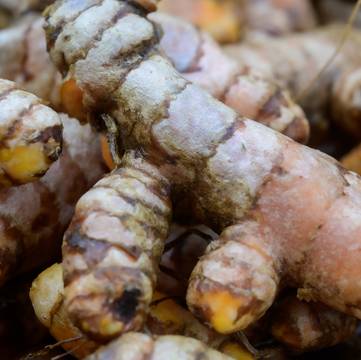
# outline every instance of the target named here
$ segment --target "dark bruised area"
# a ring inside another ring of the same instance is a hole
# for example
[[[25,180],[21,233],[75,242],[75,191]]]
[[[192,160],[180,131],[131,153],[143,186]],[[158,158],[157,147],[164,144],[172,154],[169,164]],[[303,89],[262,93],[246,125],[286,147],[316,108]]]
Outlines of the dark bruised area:
[[[71,254],[74,253],[79,253],[83,255],[86,262],[89,267],[93,267],[97,265],[104,257],[109,249],[112,245],[108,242],[94,239],[90,238],[85,235],[80,233],[79,229],[74,229],[76,230],[68,231],[68,235],[66,235],[65,240],[63,247],[63,253]],[[65,276],[65,284],[69,284],[73,279],[77,277],[77,273],[73,273],[75,274]]]
[[[285,95],[281,88],[277,87],[276,91],[272,95],[265,103],[261,109],[256,117],[257,120],[264,124],[268,126],[276,119],[282,116],[281,110],[282,106],[287,107],[287,100],[285,99]],[[309,137],[309,133],[308,124],[306,127],[304,119],[301,118],[301,114],[299,117],[295,117],[293,120],[286,128],[282,130],[282,133],[296,141],[300,143],[307,143]]]
[[[66,236],[66,241],[65,245],[68,249],[70,251],[74,251],[83,253],[86,251],[87,247],[87,240],[90,240],[88,239],[84,239],[84,235],[79,233],[79,229],[72,229],[69,236]]]
[[[117,248],[121,251],[126,253],[130,258],[136,259],[139,257],[142,251],[139,247],[135,246],[127,247],[112,243],[107,241],[107,239],[97,239],[91,238],[85,234],[81,232],[78,225],[76,225],[73,227],[71,226],[67,232],[63,248],[64,248],[64,252],[71,254],[72,253],[78,253],[82,254],[89,267],[93,267],[103,260],[105,256],[109,249],[113,247]]]
[[[60,125],[56,125],[54,126],[45,128],[36,138],[32,139],[31,143],[32,142],[35,142],[40,141],[46,143],[50,141],[51,140],[53,140],[61,146],[62,142],[62,126]],[[56,156],[59,157],[60,153],[59,151]]]
[[[141,295],[141,290],[134,288],[136,289],[126,289],[120,298],[116,299],[112,304],[111,307],[117,318],[125,323],[127,323],[132,320],[135,315],[137,307],[139,302],[139,298]]]
[[[280,110],[280,104],[284,103],[283,94],[280,88],[278,88],[275,93],[273,93],[271,97],[267,99],[263,106],[259,111],[259,113],[257,117],[260,119],[266,119],[270,117],[277,117],[281,115]]]
[[[122,0],[122,2],[129,5],[134,8],[133,10],[141,16],[145,17],[148,13],[150,11],[148,11],[143,7],[139,4],[137,0]]]
[[[208,355],[203,352],[204,351],[198,351],[200,352],[196,352],[194,355],[194,360],[207,360],[209,359]]]
[[[283,133],[287,136],[293,139],[298,142],[303,143],[307,143],[309,135],[302,132],[303,126],[302,121],[300,118],[296,118],[295,120],[290,123],[284,131]]]

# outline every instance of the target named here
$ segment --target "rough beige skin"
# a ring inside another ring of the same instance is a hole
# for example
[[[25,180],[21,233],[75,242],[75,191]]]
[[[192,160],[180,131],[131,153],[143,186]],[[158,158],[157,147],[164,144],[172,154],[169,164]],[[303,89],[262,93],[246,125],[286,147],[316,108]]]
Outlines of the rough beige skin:
[[[276,307],[271,309],[271,332],[282,343],[297,352],[302,352],[332,346],[345,340],[353,334],[357,323],[355,319],[332,310],[319,303],[310,303],[302,302],[290,296],[281,301]],[[83,358],[97,349],[101,345],[89,339],[78,330],[70,320],[64,306],[64,291],[62,266],[57,263],[42,272],[34,281],[30,291],[30,297],[37,317],[57,341],[61,341],[63,348],[79,359]],[[234,343],[231,338],[219,335],[203,325],[188,311],[180,306],[167,295],[156,293],[152,301],[145,326],[145,331],[154,335],[180,335],[194,338],[201,341],[205,344],[222,352],[230,348],[233,350],[232,354],[237,354],[236,359],[248,359],[253,357],[240,344]]]
[[[300,142],[306,142],[309,134],[309,126],[302,109],[292,101],[289,94],[278,86],[275,82],[271,82],[253,72],[251,67],[242,66],[223,52],[219,45],[206,34],[199,31],[192,25],[182,20],[160,13],[149,14],[150,19],[161,25],[164,32],[160,45],[180,73],[188,80],[202,87],[215,97],[222,101],[243,116],[251,118],[280,132]]]
[[[314,81],[321,70],[333,55],[344,33],[344,27],[340,25],[334,25],[319,30],[296,35],[290,35],[279,38],[274,38],[258,34],[250,35],[248,39],[241,44],[225,47],[226,52],[239,61],[242,65],[251,67],[267,78],[275,80],[282,86],[290,90],[291,94],[300,101],[304,108],[311,113],[328,111],[331,116],[353,136],[361,137],[361,95],[361,77],[360,72],[361,54],[354,50],[360,47],[361,39],[361,32],[355,29],[348,35],[347,40],[339,54],[316,81]]]
[[[71,322],[66,312],[64,305],[64,294],[63,273],[61,264],[55,264],[42,272],[33,282],[30,291],[30,297],[36,316],[45,327],[49,329],[50,334],[58,341],[63,341],[62,346],[66,351],[70,351],[72,355],[79,359],[81,359],[95,351],[99,347],[98,343],[93,342],[85,337]]]
[[[2,188],[14,185],[30,182],[35,180],[43,175],[54,161],[57,160],[61,152],[62,142],[62,124],[59,115],[48,107],[44,105],[40,99],[34,95],[19,89],[15,83],[10,81],[0,79],[0,182]]]
[[[300,352],[330,347],[347,340],[353,335],[357,327],[357,321],[354,317],[346,316],[319,303],[309,303],[303,302],[294,297],[286,297],[273,312],[273,321],[271,329],[272,334],[276,339],[295,351]]]
[[[270,332],[284,346],[296,352],[303,352],[330,347],[347,340],[356,330],[357,322],[355,318],[331,309],[323,304],[298,300],[295,295],[289,295],[278,300],[261,320],[246,329],[244,333],[252,343],[258,343],[269,338]],[[161,264],[172,270],[174,274],[173,283],[187,283],[191,270],[204,252],[206,239],[215,239],[210,229],[203,226],[192,227],[187,230],[172,226],[173,230],[167,244],[174,243],[172,249],[163,254]],[[147,320],[147,325],[153,334],[162,335],[171,333],[194,337],[210,346],[219,350],[223,348],[212,341],[212,332],[203,330],[185,309],[180,312],[172,300],[168,300],[158,305],[151,305],[151,310]],[[157,289],[161,289],[165,286],[163,275],[158,279]],[[185,327],[188,332],[179,332],[179,328],[184,327],[184,322],[190,325]],[[208,236],[202,241],[200,237],[202,234]],[[162,332],[162,328],[167,329],[167,333]],[[181,279],[177,278],[181,274]],[[168,331],[173,328],[173,332]],[[222,339],[230,339],[226,337]]]
[[[154,337],[145,334],[137,333],[128,333],[120,337],[120,338],[101,348],[92,355],[86,357],[86,360],[108,360],[112,359],[123,360],[141,360],[145,359],[156,360],[195,360],[199,359],[210,360],[231,360],[232,358],[209,348],[200,341],[186,337],[173,335]]]
[[[299,293],[327,304],[339,310],[361,317],[361,284],[358,279],[361,272],[360,250],[361,220],[361,181],[357,175],[347,172],[332,158],[301,145],[251,120],[240,118],[235,112],[180,76],[157,49],[157,33],[140,9],[122,1],[108,0],[57,1],[47,14],[47,32],[51,55],[58,67],[69,72],[83,92],[83,104],[87,111],[97,114],[107,112],[106,122],[119,130],[125,149],[136,149],[171,185],[173,203],[188,202],[189,212],[214,229],[223,231],[218,241],[212,244],[193,272],[188,291],[188,304],[196,314],[220,332],[229,333],[245,328],[264,314],[273,302],[281,283],[299,288]],[[66,236],[64,257],[66,306],[72,319],[88,334],[108,339],[119,335],[122,331],[140,327],[147,300],[151,298],[148,283],[139,288],[142,305],[125,328],[116,317],[113,305],[118,304],[116,300],[125,284],[118,272],[109,276],[107,281],[94,280],[99,268],[87,265],[98,243],[81,237],[85,248],[68,247],[71,236],[77,234],[73,226]],[[117,231],[116,241],[127,244],[128,234],[136,239],[138,229],[134,226],[121,240]],[[93,204],[87,210],[86,217],[91,218],[99,215]],[[165,218],[151,218],[151,223],[166,227]],[[122,269],[124,261],[114,260],[115,268]],[[74,220],[82,218],[82,201]],[[105,247],[114,250],[107,234]],[[96,228],[98,221],[88,221],[87,226]],[[156,243],[162,243],[166,236],[165,230]],[[79,268],[86,269],[86,275],[79,275]],[[120,307],[119,314],[124,314],[125,307]],[[90,330],[89,319],[95,319]]]
[[[200,32],[189,23],[164,14],[157,13],[150,15],[151,19],[162,25],[164,33],[160,44],[180,72],[189,80],[205,88],[208,92],[239,112],[243,116],[247,116],[289,136],[300,142],[306,142],[309,134],[309,128],[308,123],[301,108],[294,103],[286,91],[281,90],[279,86],[255,74],[245,67],[240,67],[236,61],[225,55],[217,44],[207,35]],[[34,15],[23,19],[11,28],[0,32],[0,77],[16,81],[20,86],[42,98],[48,100],[56,107],[60,107],[59,90],[61,78],[55,67],[50,61],[46,48],[45,36],[42,27],[43,21]]]
[[[55,264],[42,272],[33,282],[30,292],[30,296],[36,315],[43,325],[48,328],[52,336],[58,341],[62,342],[62,347],[77,358],[81,359],[95,351],[102,344],[91,341],[87,338],[72,324],[65,310],[63,302],[64,298],[63,273],[61,264]],[[202,325],[192,316],[190,312],[182,308],[171,299],[163,301],[164,295],[158,295],[150,309],[150,313],[147,319],[146,327],[148,331],[155,335],[176,334],[193,337],[212,347],[216,347],[223,346],[225,338]],[[230,343],[224,343],[225,346]]]
[[[168,234],[171,212],[168,182],[154,165],[150,165],[135,154],[129,154],[123,158],[122,167],[100,181],[80,199],[76,207],[76,213],[64,239],[63,247],[65,292],[65,306],[71,317],[80,328],[95,337],[103,338],[141,327],[149,304],[152,298],[152,289],[155,284],[158,265],[163,249],[163,242]]]
[[[64,341],[62,346],[66,350],[71,352],[76,357],[81,359],[95,351],[102,344],[90,340],[75,327],[70,320],[64,306],[64,289],[62,264],[55,264],[42,272],[33,282],[30,292],[30,296],[36,315],[43,325],[48,328],[53,337],[59,341]],[[188,311],[180,306],[174,301],[165,295],[158,293],[153,298],[148,317],[145,326],[145,331],[157,335],[180,335],[194,338],[213,348],[218,348],[226,344],[226,337],[218,334],[203,325]]]
[[[58,109],[60,105],[60,98],[59,89],[61,81],[61,76],[50,60],[49,56],[46,50],[46,42],[43,27],[43,20],[39,15],[32,14],[21,18],[9,27],[0,31],[0,77],[6,79],[14,81],[22,88],[32,93],[49,102]]]
[[[62,116],[62,121],[64,125],[64,148],[61,157],[51,166],[49,170],[40,180],[21,186],[0,190],[0,283],[4,283],[9,278],[21,272],[25,272],[54,260],[54,257],[58,255],[62,236],[74,212],[74,205],[79,198],[103,173],[103,166],[100,151],[100,145],[95,135],[88,126],[80,126],[76,120]]]

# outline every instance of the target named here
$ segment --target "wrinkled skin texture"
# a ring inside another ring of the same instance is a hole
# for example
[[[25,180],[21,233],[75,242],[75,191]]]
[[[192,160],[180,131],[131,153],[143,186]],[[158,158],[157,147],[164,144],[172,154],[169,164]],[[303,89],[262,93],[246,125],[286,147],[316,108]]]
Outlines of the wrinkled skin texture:
[[[206,255],[201,258],[192,275],[187,294],[188,305],[201,318],[221,333],[229,333],[245,328],[262,316],[271,305],[281,284],[299,287],[299,296],[323,302],[336,309],[361,318],[361,285],[358,280],[361,264],[359,253],[361,229],[361,181],[357,175],[346,171],[332,158],[294,142],[288,138],[251,120],[241,118],[235,112],[180,76],[157,49],[158,33],[140,8],[115,0],[84,0],[75,4],[71,1],[58,1],[47,13],[47,35],[52,59],[60,69],[67,70],[83,94],[83,107],[91,114],[108,113],[104,118],[110,130],[117,128],[126,149],[140,150],[134,160],[152,168],[170,183],[173,205],[181,201],[188,204],[189,213],[221,234],[219,240],[211,244]],[[84,237],[84,249],[68,248],[71,236],[76,234],[77,228],[71,227],[65,239],[64,256],[66,306],[72,320],[87,334],[107,340],[119,335],[125,329],[140,328],[151,292],[147,283],[138,288],[142,304],[123,328],[112,309],[99,304],[114,305],[114,288],[123,289],[127,281],[110,272],[107,280],[111,290],[107,292],[101,281],[94,281],[99,267],[91,264],[93,249],[97,243]],[[86,217],[97,216],[98,209],[94,205],[87,207]],[[107,235],[106,240],[106,259],[114,249]],[[152,215],[151,220],[165,228],[164,217],[158,215],[158,219]],[[126,245],[128,236],[136,238],[137,230],[129,228],[128,235],[121,240]],[[83,203],[77,210],[75,223],[83,218]],[[116,269],[123,268],[123,260],[113,258]],[[120,173],[127,171],[129,154]],[[160,243],[166,239],[166,231],[156,241]],[[96,222],[88,221],[88,227],[96,227]],[[153,273],[153,264],[146,268]],[[86,272],[82,276],[79,267]]]
[[[31,94],[19,89],[15,83],[10,81],[0,79],[0,184],[0,188],[4,188],[34,181],[44,175],[52,163],[58,159],[62,148],[62,125],[60,117],[57,113],[42,103],[42,100]]]
[[[361,73],[359,69],[361,62],[360,52],[354,50],[360,46],[361,36],[360,31],[355,29],[347,36],[347,40],[338,55],[322,74],[320,78],[315,79],[328,60],[332,57],[342,38],[344,31],[343,25],[336,25],[297,35],[289,35],[277,39],[259,34],[250,35],[243,43],[226,47],[225,51],[243,65],[251,67],[267,78],[277,81],[280,86],[288,89],[291,93],[301,104],[307,113],[322,113],[326,112],[353,137],[361,138],[361,103],[360,99],[361,87]]]
[[[301,301],[293,294],[285,295],[281,293],[280,297],[264,317],[243,332],[253,344],[261,343],[268,340],[271,333],[284,346],[296,352],[305,352],[329,347],[346,341],[355,333],[357,322],[355,318],[333,310],[320,303]],[[173,231],[168,239],[166,248],[168,251],[163,254],[161,264],[174,272],[176,278],[172,278],[173,288],[168,285],[170,281],[165,282],[163,272],[159,275],[158,286],[163,290],[164,285],[169,294],[178,293],[182,286],[187,284],[190,273],[200,257],[204,254],[206,243],[216,239],[215,234],[205,227],[200,226],[184,229],[173,226]],[[180,316],[171,299],[159,304],[159,310],[151,305],[151,312],[147,320],[147,326],[152,329],[152,333],[160,335],[159,328],[165,327],[167,316],[171,319],[167,322],[173,325],[169,328],[177,329],[182,324],[181,320],[176,321],[172,319],[186,319],[190,316]],[[154,319],[155,326],[160,322],[160,327],[151,328],[150,321]],[[197,333],[206,333],[194,325],[190,329],[197,329]],[[157,322],[158,312],[166,315]],[[195,336],[191,333],[178,333],[182,335]],[[209,345],[209,341],[194,336]],[[169,251],[169,245],[174,245]],[[176,276],[182,275],[180,279]]]
[[[76,358],[81,359],[95,351],[100,345],[92,341],[83,336],[79,329],[72,324],[66,312],[64,305],[64,292],[63,273],[61,264],[54,264],[39,274],[32,284],[29,295],[36,315],[39,320],[45,327],[49,329],[50,334],[58,341],[68,340],[74,338],[74,341],[64,342],[61,346],[67,351],[71,351]],[[83,339],[76,339],[82,335]]]
[[[268,340],[271,333],[281,344],[294,352],[305,352],[330,347],[348,340],[356,330],[357,322],[355,318],[333,310],[320,303],[301,301],[294,294],[286,295],[281,294],[280,297],[264,317],[244,331],[251,343],[258,343]],[[163,254],[161,264],[174,272],[172,294],[187,285],[190,273],[197,261],[204,253],[206,243],[216,238],[216,234],[212,234],[211,230],[203,226],[199,226],[185,229],[173,226],[173,231],[167,241],[167,251],[172,244],[172,248]],[[176,321],[173,319],[188,319],[189,315],[180,315],[172,300],[168,300],[159,305],[159,310],[153,306],[147,320],[147,326],[152,329],[152,334],[163,334],[158,330],[166,327],[167,314],[173,329],[173,333],[195,337],[211,346],[209,340],[195,336],[193,332],[187,333],[174,332],[183,324],[181,320]],[[158,280],[158,288],[170,288],[168,282],[164,281],[163,273]],[[208,334],[200,329],[196,324],[189,329],[196,329],[198,334]],[[158,313],[165,314],[159,321]],[[150,327],[150,322],[156,324],[155,328]],[[178,287],[173,286],[178,283]]]
[[[100,151],[100,145],[95,135],[88,126],[80,126],[75,120],[63,115],[62,120],[64,127],[64,148],[61,156],[41,179],[29,184],[2,190],[0,192],[0,283],[4,283],[9,278],[19,273],[28,271],[53,260],[58,254],[62,236],[74,212],[74,205],[79,198],[103,173],[103,166]]]
[[[303,352],[331,346],[346,340],[351,336],[357,324],[355,319],[330,309],[321,304],[301,302],[291,295],[279,301],[276,306],[272,308],[266,323],[259,322],[255,327],[246,330],[246,334],[252,341],[259,337],[259,329],[263,332],[271,330],[273,334],[278,340],[294,351]],[[97,349],[101,344],[90,340],[75,327],[70,320],[64,305],[64,293],[63,272],[61,264],[54,264],[39,275],[33,282],[30,292],[30,296],[36,315],[43,325],[47,328],[57,341],[65,341],[62,345],[65,350],[71,351],[76,358],[83,358]],[[146,331],[154,335],[179,335],[191,337],[201,341],[207,345],[240,360],[252,359],[252,355],[243,347],[230,338],[216,333],[203,325],[188,311],[175,302],[171,296],[156,292],[153,297],[145,325]],[[173,227],[172,233],[166,243],[177,241],[177,247],[173,248],[171,257],[164,254],[162,258],[162,264],[171,265],[171,259],[184,263],[190,257],[198,258],[200,248],[194,242],[196,234],[187,232],[180,233],[179,227]],[[263,339],[262,335],[257,341],[258,342]],[[191,242],[182,245],[183,241]],[[82,335],[82,339],[76,339]],[[182,250],[183,245],[187,248]],[[185,233],[190,235],[184,237]]]
[[[279,86],[261,77],[244,67],[240,67],[237,62],[225,55],[217,44],[208,36],[186,22],[157,12],[149,17],[161,25],[164,32],[161,43],[162,48],[174,63],[177,69],[189,80],[205,88],[208,92],[239,112],[243,116],[247,116],[289,136],[302,143],[306,142],[309,134],[309,128],[308,123],[301,108],[295,105],[286,91],[281,90]],[[56,107],[60,107],[60,96],[59,91],[61,80],[60,75],[52,64],[46,51],[45,35],[42,28],[43,21],[34,15],[24,18],[11,28],[0,33],[0,59],[0,77],[15,81],[23,88],[50,102]],[[67,98],[67,89],[65,85],[62,90],[62,102],[67,111],[74,100],[72,92]],[[75,113],[68,111],[73,117],[82,118],[81,112]],[[23,59],[27,59],[25,66]]]
[[[101,344],[90,340],[79,331],[71,322],[66,312],[64,305],[64,290],[62,265],[58,264],[54,264],[39,275],[33,282],[30,292],[30,296],[36,315],[43,325],[48,328],[53,337],[59,341],[68,340],[62,344],[64,349],[72,352],[75,357],[81,359],[95,351]],[[202,325],[192,314],[166,295],[157,292],[153,298],[148,317],[145,325],[146,331],[154,335],[180,335],[194,338],[213,348],[219,349],[223,352],[232,350],[242,355],[239,359],[245,360],[251,358],[250,353],[246,358],[247,352],[242,346]],[[76,339],[81,335],[83,339]],[[69,340],[74,338],[74,342]]]
[[[214,96],[235,110],[242,116],[249,117],[302,143],[307,141],[309,133],[309,126],[302,109],[292,101],[287,91],[281,89],[276,83],[272,82],[252,71],[251,67],[242,66],[225,54],[219,46],[207,35],[199,31],[192,25],[182,20],[160,13],[149,14],[150,19],[161,25],[164,34],[160,44],[165,53],[172,61],[179,72],[188,80],[202,87]]]
[[[56,108],[60,108],[60,90],[61,76],[50,60],[49,56],[46,50],[46,42],[43,27],[43,19],[38,15],[30,14],[21,18],[9,27],[0,31],[0,77],[6,79],[14,81],[23,89],[32,93],[49,102]]]
[[[63,252],[64,257],[65,305],[76,324],[87,332],[100,339],[141,326],[152,297],[152,289],[155,283],[157,268],[163,249],[163,241],[168,234],[171,211],[169,195],[169,184],[156,168],[130,153],[123,161],[123,166],[98,182],[93,188],[80,199],[76,207],[76,213],[64,239]]]

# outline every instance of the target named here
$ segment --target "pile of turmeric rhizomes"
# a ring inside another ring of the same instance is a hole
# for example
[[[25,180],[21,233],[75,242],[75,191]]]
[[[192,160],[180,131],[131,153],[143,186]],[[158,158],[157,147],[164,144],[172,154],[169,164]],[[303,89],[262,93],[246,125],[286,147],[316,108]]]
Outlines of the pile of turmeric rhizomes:
[[[329,23],[321,5],[305,0],[0,0],[0,284],[0,359],[50,359],[73,358],[93,360],[184,359],[268,359],[359,358],[361,353],[357,322],[361,317],[361,237],[361,159],[361,73],[360,32],[354,25],[360,1],[353,7],[338,0],[348,14],[342,24]]]

